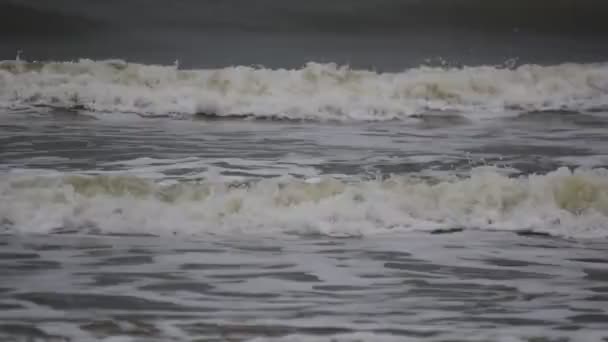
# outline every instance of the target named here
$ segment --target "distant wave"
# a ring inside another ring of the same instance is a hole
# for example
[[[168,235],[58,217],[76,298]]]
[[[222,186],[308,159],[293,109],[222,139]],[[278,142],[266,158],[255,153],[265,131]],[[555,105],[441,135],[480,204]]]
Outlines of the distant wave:
[[[515,231],[526,230],[559,236],[589,238],[608,238],[608,170],[603,169],[570,171],[564,168],[544,175],[534,175],[511,178],[490,169],[474,169],[468,178],[424,180],[404,175],[382,180],[360,180],[346,181],[329,177],[307,180],[291,178],[275,178],[243,183],[215,181],[160,183],[146,177],[110,175],[91,176],[56,173],[35,175],[11,173],[0,176],[0,229],[25,233],[63,233],[189,235],[220,233],[264,234],[269,233],[340,235],[351,236],[406,232],[415,230],[432,231],[439,229],[471,229]]]
[[[243,117],[305,120],[370,121],[403,119],[432,112],[454,112],[471,117],[480,116],[498,117],[515,113],[538,111],[588,111],[608,109],[608,64],[566,64],[551,66],[525,65],[512,69],[489,66],[454,68],[419,67],[398,73],[379,73],[328,64],[309,63],[299,70],[269,69],[240,66],[218,69],[180,70],[175,66],[165,66],[134,64],[118,60],[112,61],[81,60],[77,62],[31,63],[20,61],[0,61],[0,106],[12,108],[36,106],[104,112],[135,113],[142,116],[177,115],[207,115],[221,117]]]

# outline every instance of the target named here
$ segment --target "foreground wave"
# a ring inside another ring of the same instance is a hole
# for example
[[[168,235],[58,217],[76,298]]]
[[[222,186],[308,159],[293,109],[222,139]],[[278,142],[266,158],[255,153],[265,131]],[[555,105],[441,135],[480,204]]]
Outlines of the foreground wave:
[[[273,233],[357,236],[382,233],[445,229],[529,230],[558,236],[577,237],[608,237],[608,169],[572,170],[562,168],[548,174],[517,177],[504,176],[492,169],[474,169],[467,178],[425,180],[411,176],[401,175],[382,180],[357,180],[347,181],[330,178],[307,180],[291,178],[277,178],[238,183],[204,181],[167,183],[134,176],[84,175],[55,174],[46,176],[11,173],[0,177],[0,221],[6,231],[21,233],[65,233],[187,235],[211,233],[237,233],[258,234]]]
[[[209,70],[181,70],[175,66],[141,65],[118,60],[108,61],[81,60],[77,62],[31,63],[20,61],[0,61],[0,106],[11,108],[37,106],[105,112],[135,113],[144,116],[174,115],[245,116],[249,117],[306,120],[371,121],[400,119],[432,112],[460,112],[467,116],[486,115],[493,117],[516,113],[535,111],[595,111],[608,109],[608,64],[567,64],[551,66],[525,65],[513,69],[488,66],[456,68],[421,67],[398,73],[380,73],[327,64],[310,63],[298,70],[269,69],[240,66]]]

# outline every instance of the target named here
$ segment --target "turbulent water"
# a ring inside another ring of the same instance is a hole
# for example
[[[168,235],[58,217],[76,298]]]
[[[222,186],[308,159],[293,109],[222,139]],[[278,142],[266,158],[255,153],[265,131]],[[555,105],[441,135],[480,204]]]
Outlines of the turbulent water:
[[[72,1],[11,0],[0,4],[0,341],[353,341],[608,342],[608,52],[607,5],[591,1],[485,2],[472,0],[394,1],[239,1]]]
[[[217,116],[249,116],[255,118],[307,119],[324,120],[380,120],[403,119],[416,115],[455,115],[473,119],[483,116],[506,116],[528,111],[573,111],[585,113],[608,109],[608,66],[601,64],[566,64],[553,66],[524,65],[514,69],[501,69],[494,67],[469,67],[454,69],[421,67],[400,73],[379,73],[321,64],[311,63],[298,70],[274,70],[245,67],[233,67],[209,70],[179,70],[174,67],[151,66],[114,61],[98,62],[84,60],[74,63],[38,63],[4,62],[0,65],[0,100],[6,107],[47,106],[66,109],[75,108],[103,112],[132,112],[143,116],[193,114]]]

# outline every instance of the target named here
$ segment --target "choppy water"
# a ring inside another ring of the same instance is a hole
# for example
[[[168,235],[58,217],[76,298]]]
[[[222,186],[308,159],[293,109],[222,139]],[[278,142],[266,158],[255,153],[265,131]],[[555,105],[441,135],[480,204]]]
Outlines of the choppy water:
[[[3,276],[0,282],[0,335],[8,341],[22,341],[25,336],[50,341],[87,341],[114,337],[113,341],[180,341],[184,340],[229,341],[601,341],[607,337],[608,266],[606,242],[582,242],[500,233],[467,232],[462,234],[442,235],[411,234],[398,236],[357,239],[257,237],[205,237],[188,241],[152,238],[39,236],[33,237],[3,236],[0,268]]]
[[[11,342],[32,338],[44,341],[189,341],[600,341],[607,338],[608,276],[606,211],[608,147],[604,114],[540,113],[474,121],[441,116],[398,122],[352,123],[145,118],[121,113],[98,114],[44,110],[3,112],[0,135],[2,171],[0,190],[3,235],[0,239],[0,336]]]
[[[0,4],[0,341],[267,341],[608,342],[608,47],[607,3],[599,1],[361,0],[303,1],[187,0],[179,1],[7,0]]]
[[[605,219],[608,212],[608,190],[606,127],[602,114],[591,115],[558,113],[530,114],[499,120],[494,119],[473,123],[445,117],[417,118],[413,122],[363,123],[340,124],[235,120],[200,120],[146,119],[119,113],[102,115],[98,120],[79,113],[48,112],[37,114],[18,112],[3,115],[2,145],[7,147],[1,154],[3,173],[0,179],[0,195],[4,203],[0,211],[4,230],[16,232],[102,232],[164,235],[232,232],[314,234],[357,236],[389,232],[447,229],[532,230],[558,236],[587,238],[606,237]]]

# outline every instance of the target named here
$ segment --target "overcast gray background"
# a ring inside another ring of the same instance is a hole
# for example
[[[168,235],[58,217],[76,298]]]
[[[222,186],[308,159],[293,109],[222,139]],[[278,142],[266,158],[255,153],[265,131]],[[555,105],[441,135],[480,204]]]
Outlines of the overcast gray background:
[[[63,60],[84,57],[97,59],[120,58],[146,63],[171,63],[177,58],[185,67],[214,67],[238,64],[261,64],[273,67],[294,67],[309,61],[347,63],[358,67],[382,69],[398,69],[418,65],[428,59],[444,59],[453,64],[498,64],[515,57],[522,63],[596,62],[606,60],[608,55],[608,2],[585,0],[511,0],[507,1],[473,0],[222,0],[0,0],[0,59],[13,59],[17,50],[23,50],[24,58],[40,60]]]

